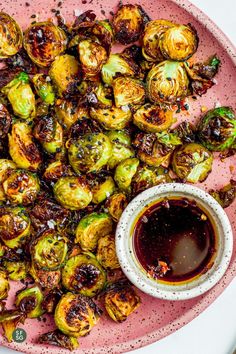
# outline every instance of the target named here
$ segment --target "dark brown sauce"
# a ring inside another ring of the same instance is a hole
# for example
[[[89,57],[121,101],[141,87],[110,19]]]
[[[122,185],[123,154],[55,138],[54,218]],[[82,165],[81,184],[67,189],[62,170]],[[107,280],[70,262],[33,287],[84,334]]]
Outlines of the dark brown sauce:
[[[195,202],[187,199],[168,199],[157,203],[149,207],[140,217],[135,225],[134,234],[134,247],[138,260],[149,275],[156,279],[161,279],[168,282],[175,282],[186,281],[206,271],[210,261],[215,251],[215,236],[214,229],[207,215],[197,206]]]

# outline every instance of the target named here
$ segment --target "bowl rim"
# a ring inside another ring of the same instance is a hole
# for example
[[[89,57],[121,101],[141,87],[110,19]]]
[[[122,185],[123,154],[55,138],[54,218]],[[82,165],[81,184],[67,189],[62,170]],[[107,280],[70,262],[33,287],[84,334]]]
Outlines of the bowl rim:
[[[145,190],[134,198],[125,209],[118,223],[116,231],[116,250],[119,262],[123,271],[129,280],[138,288],[144,292],[156,298],[168,300],[187,300],[203,294],[212,288],[224,275],[229,265],[231,259],[233,248],[233,233],[231,225],[227,215],[220,205],[210,194],[199,188],[190,184],[174,183],[164,183]],[[196,198],[205,206],[216,225],[217,223],[221,230],[222,245],[220,249],[222,253],[216,252],[219,258],[216,264],[196,280],[185,284],[178,284],[172,285],[161,283],[158,287],[158,282],[147,277],[145,271],[142,271],[140,266],[133,259],[132,255],[133,251],[132,244],[129,240],[131,236],[129,231],[133,224],[134,218],[140,214],[143,208],[151,202],[157,200],[167,192],[169,197],[179,194],[185,194],[187,199]],[[127,248],[129,242],[131,248]]]

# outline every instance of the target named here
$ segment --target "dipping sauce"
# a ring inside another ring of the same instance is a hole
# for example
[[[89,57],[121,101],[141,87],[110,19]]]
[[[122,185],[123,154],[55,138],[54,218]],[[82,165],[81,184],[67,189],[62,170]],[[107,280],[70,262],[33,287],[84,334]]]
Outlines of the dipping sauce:
[[[215,252],[215,233],[211,222],[207,215],[197,206],[196,202],[184,198],[180,199],[165,199],[151,206],[144,211],[137,221],[134,230],[133,239],[135,252],[138,259],[141,264],[151,277],[169,282],[175,282],[186,281],[205,272],[210,261]]]

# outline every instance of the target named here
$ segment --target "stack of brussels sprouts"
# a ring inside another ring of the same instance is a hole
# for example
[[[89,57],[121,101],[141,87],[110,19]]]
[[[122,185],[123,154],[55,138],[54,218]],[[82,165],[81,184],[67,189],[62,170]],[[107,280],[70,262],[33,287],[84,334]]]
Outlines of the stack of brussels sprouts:
[[[196,31],[191,25],[181,25],[163,19],[151,21],[140,5],[120,5],[111,22],[107,20],[96,21],[93,13],[88,11],[77,18],[71,28],[61,23],[57,26],[52,22],[35,22],[23,33],[15,20],[5,13],[0,13],[0,56],[5,66],[0,73],[0,107],[0,309],[0,321],[7,339],[11,341],[14,328],[27,317],[35,318],[45,314],[53,314],[57,329],[41,336],[39,342],[63,346],[72,350],[78,345],[76,338],[87,335],[103,313],[93,298],[99,296],[111,318],[119,323],[123,321],[140,305],[140,298],[121,273],[116,255],[114,237],[116,224],[128,202],[138,193],[152,186],[177,180],[193,183],[204,181],[212,169],[213,151],[223,151],[236,147],[236,119],[231,107],[222,107],[206,112],[195,129],[187,120],[171,129],[177,118],[174,112],[183,106],[183,100],[189,95],[203,95],[213,84],[220,62],[216,56],[204,63],[190,64],[187,60],[197,51],[198,39]],[[14,310],[7,310],[3,301],[8,297],[9,281],[24,281],[31,277],[27,287],[16,294]],[[120,53],[111,52],[113,43],[129,44],[139,40],[141,44],[127,47]],[[226,188],[228,195],[235,196],[231,188]]]

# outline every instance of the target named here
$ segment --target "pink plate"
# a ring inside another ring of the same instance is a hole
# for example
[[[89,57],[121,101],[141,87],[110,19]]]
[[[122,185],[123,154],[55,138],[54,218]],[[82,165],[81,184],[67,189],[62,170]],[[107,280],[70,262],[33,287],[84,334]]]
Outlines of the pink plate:
[[[98,325],[94,328],[89,336],[80,339],[80,348],[74,352],[78,353],[95,354],[122,353],[154,342],[175,331],[193,319],[213,302],[229,284],[236,274],[236,248],[234,247],[233,257],[229,268],[222,280],[211,290],[203,296],[191,300],[175,302],[155,299],[141,293],[142,305],[125,323],[117,324],[104,315]],[[197,29],[200,39],[200,43],[196,58],[205,59],[216,52],[222,61],[222,66],[217,78],[217,84],[203,97],[196,101],[189,99],[190,111],[184,118],[195,122],[201,113],[201,107],[205,106],[209,109],[215,107],[216,104],[229,105],[236,109],[236,55],[234,47],[226,37],[208,17],[186,0],[131,0],[130,3],[138,3],[143,6],[152,19],[164,18],[181,23],[192,23]],[[32,21],[36,19],[30,16],[37,14],[36,20],[44,20],[53,16],[51,10],[57,6],[58,0],[29,0],[30,7],[25,5],[25,0],[1,0],[0,9],[14,16],[19,23],[25,28]],[[9,344],[2,338],[0,343],[11,348],[27,353],[41,354],[45,353],[68,354],[67,350],[35,344],[37,338],[41,333],[49,331],[54,327],[48,318],[46,322],[35,320],[27,320],[23,327],[27,333],[27,340],[21,344],[13,343]],[[115,10],[114,0],[83,0],[64,0],[60,11],[67,21],[73,20],[74,11],[80,13],[89,9],[94,10],[99,18],[111,17],[110,12]],[[214,164],[213,171],[201,187],[207,190],[211,188],[220,187],[229,182],[230,178],[236,178],[236,173],[232,166],[236,167],[236,157],[231,157],[222,162],[216,158]],[[236,202],[226,210],[233,226],[236,239]],[[8,303],[13,302],[13,295],[20,286],[12,285],[12,297]]]

